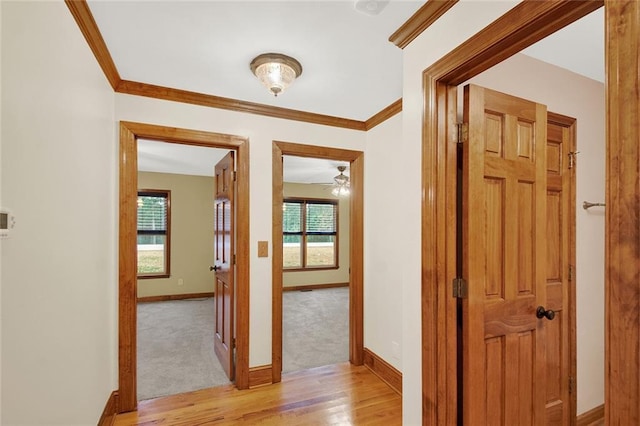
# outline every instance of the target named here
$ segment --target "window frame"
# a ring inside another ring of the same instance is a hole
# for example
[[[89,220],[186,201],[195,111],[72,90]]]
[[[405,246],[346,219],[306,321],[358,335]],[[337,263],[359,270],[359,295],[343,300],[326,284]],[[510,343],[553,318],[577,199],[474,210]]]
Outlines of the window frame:
[[[138,273],[138,260],[139,250],[136,250],[136,268],[137,278],[140,279],[147,279],[170,278],[170,267],[171,263],[170,259],[171,249],[171,190],[155,189],[139,189],[137,192],[137,197],[146,196],[166,198],[166,226],[164,231],[157,231],[139,230],[136,223],[136,239],[142,235],[161,235],[165,236],[164,251],[164,271],[157,273]],[[136,244],[136,249],[137,249],[138,244]]]
[[[284,228],[284,219],[283,222],[283,245],[284,243],[284,237],[288,235],[301,235],[301,266],[290,267],[284,266],[284,255],[283,258],[283,272],[296,272],[309,271],[332,270],[339,269],[339,200],[335,199],[327,198],[295,197],[283,197],[283,208],[286,203],[301,203],[301,232],[287,232]],[[334,236],[334,264],[330,266],[321,265],[317,266],[310,266],[306,265],[307,259],[307,235],[330,235]],[[307,204],[321,204],[334,206],[335,212],[335,231],[331,233],[327,232],[320,233],[314,232],[310,234],[307,233],[306,208]]]

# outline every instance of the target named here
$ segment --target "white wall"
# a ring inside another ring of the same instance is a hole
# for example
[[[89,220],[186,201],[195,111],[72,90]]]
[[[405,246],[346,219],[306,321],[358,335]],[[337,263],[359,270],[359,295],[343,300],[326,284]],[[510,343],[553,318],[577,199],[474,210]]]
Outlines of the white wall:
[[[122,120],[202,130],[248,137],[250,141],[250,244],[251,248],[250,259],[250,366],[257,366],[271,363],[271,304],[272,297],[271,268],[272,257],[257,258],[257,240],[271,241],[272,227],[271,213],[272,203],[272,141],[275,140],[364,151],[365,132],[277,119],[198,106],[121,94],[116,94],[116,120]]]
[[[116,260],[116,139],[113,115],[114,95],[64,2],[3,2],[2,7],[2,206],[12,210],[18,221],[10,239],[2,241],[2,402],[2,425],[96,425],[110,392],[117,387]]]
[[[421,424],[422,389],[421,380],[421,329],[420,325],[421,311],[421,264],[420,217],[422,197],[430,195],[421,193],[421,142],[423,103],[422,72],[447,53],[511,8],[517,2],[501,1],[465,1],[458,3],[403,50],[403,135],[401,143],[397,143],[397,150],[402,153],[404,163],[403,178],[404,212],[400,229],[406,248],[403,266],[403,340],[402,363],[404,372],[403,379],[403,422],[408,425]]]
[[[583,201],[604,202],[605,190],[605,97],[604,84],[520,54],[505,61],[473,79],[469,82],[548,105],[548,110],[577,118],[577,150],[581,153],[577,156],[576,183],[576,227],[577,347],[577,414],[581,413],[604,403],[604,208],[596,208],[586,211],[581,207]]]
[[[402,140],[402,114],[398,114],[367,132],[365,179],[364,233],[365,237],[364,278],[364,314],[365,320],[364,345],[402,372],[402,346],[403,342],[402,329],[403,261],[412,245],[400,231],[407,214],[412,215],[407,210],[408,202],[399,189],[404,185],[401,177],[406,164],[399,147]],[[414,371],[407,371],[405,377],[415,375]],[[420,317],[414,319],[414,326],[419,324]]]

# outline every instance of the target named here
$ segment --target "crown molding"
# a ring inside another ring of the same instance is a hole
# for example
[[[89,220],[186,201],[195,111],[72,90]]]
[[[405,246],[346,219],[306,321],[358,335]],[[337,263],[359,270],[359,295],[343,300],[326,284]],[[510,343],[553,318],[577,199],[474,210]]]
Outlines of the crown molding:
[[[116,92],[121,93],[204,106],[271,117],[331,126],[364,131],[366,122],[289,109],[210,95],[138,82],[123,80],[116,87]]]
[[[126,80],[121,78],[109,51],[97,25],[86,0],[64,0],[111,86],[115,92],[197,105],[277,118],[362,131],[372,128],[401,111],[401,99],[365,121],[355,120],[289,109],[194,92]]]
[[[86,0],[65,0],[65,2],[98,62],[111,86],[115,90],[121,79],[114,62],[90,10]]]
[[[365,123],[365,130],[370,130],[378,125],[402,111],[402,97],[396,101],[388,106],[384,109],[368,119]]]
[[[398,47],[403,49],[459,1],[460,0],[429,0],[395,32],[389,37],[389,41],[393,43]]]

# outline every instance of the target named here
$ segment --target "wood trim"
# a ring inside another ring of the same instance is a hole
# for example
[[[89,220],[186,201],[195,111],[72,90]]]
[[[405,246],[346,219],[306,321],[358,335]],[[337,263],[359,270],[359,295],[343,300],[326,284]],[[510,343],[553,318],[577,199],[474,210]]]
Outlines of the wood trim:
[[[296,291],[315,290],[332,288],[349,287],[349,282],[339,283],[315,284],[304,285],[290,286],[283,286],[283,291]]]
[[[581,414],[576,418],[576,426],[588,426],[595,422],[604,421],[605,415],[605,408],[604,403],[598,406],[593,408],[592,409]]]
[[[115,90],[121,79],[114,62],[86,1],[87,0],[64,0],[95,57],[99,65],[103,71],[112,88]]]
[[[402,111],[402,98],[401,98],[388,106],[384,109],[378,113],[368,119],[365,123],[365,129],[368,131],[390,118],[394,116]]]
[[[568,213],[569,223],[569,253],[568,264],[572,267],[573,275],[571,280],[569,280],[569,290],[568,294],[569,300],[569,374],[574,380],[574,389],[577,389],[577,341],[576,306],[577,296],[576,292],[578,277],[576,263],[576,167],[570,170],[571,175],[569,181],[569,209]],[[547,113],[547,121],[561,126],[567,128],[569,135],[570,152],[578,151],[577,142],[577,121],[575,118],[549,111]],[[577,404],[577,390],[570,394],[570,404],[569,415],[570,419],[576,418]]]
[[[183,294],[165,295],[155,296],[137,297],[137,303],[142,303],[159,302],[166,301],[183,300],[201,298],[209,298],[215,296],[215,292],[205,292],[201,293],[191,293]]]
[[[137,139],[142,138],[190,145],[205,146],[233,150],[237,151],[237,225],[236,229],[237,235],[236,251],[237,255],[236,276],[237,282],[236,305],[236,388],[245,390],[249,385],[249,289],[250,285],[249,208],[249,141],[244,137],[132,122],[120,122],[120,135],[119,256],[119,412],[135,411],[137,405],[136,390],[136,312],[137,274],[136,261],[136,219],[137,181]]]
[[[364,365],[369,368],[372,372],[391,387],[396,392],[402,396],[402,373],[390,364],[369,349],[364,347]]]
[[[137,141],[136,136],[125,124],[120,123],[119,215],[119,301],[118,305],[119,315],[119,387],[120,403],[118,407],[120,412],[134,411],[137,405],[136,385],[137,311],[136,307],[137,287],[136,223],[137,177]]]
[[[97,424],[99,426],[112,426],[115,422],[116,416],[118,413],[118,391],[113,391],[110,395],[106,403],[103,411],[99,420]]]
[[[551,2],[523,1],[423,72],[424,106],[422,145],[422,194],[431,194],[422,200],[422,349],[423,425],[455,424],[458,420],[458,387],[456,341],[456,302],[448,292],[450,282],[455,275],[455,249],[450,242],[455,241],[455,228],[448,219],[455,211],[454,188],[456,178],[455,165],[455,143],[447,136],[455,131],[457,85],[473,77],[559,29],[577,20],[601,6],[603,1],[565,1]]]
[[[640,76],[637,71],[640,60],[640,2],[633,0],[609,0],[605,2],[606,66],[606,101],[607,105],[606,134],[607,157],[606,170],[605,271],[605,423],[611,425],[623,425],[640,424],[640,318],[638,314],[640,307],[640,100]]]
[[[502,16],[445,56],[429,68],[430,72],[437,80],[452,85],[459,85],[486,70],[519,52],[527,47],[596,10],[604,4],[602,0],[588,0],[543,2],[532,0],[527,0],[520,3]]]
[[[253,388],[261,386],[268,385],[272,384],[272,375],[273,377],[272,369],[272,365],[263,365],[265,366],[253,367],[249,368],[249,388]]]
[[[121,93],[203,106],[284,119],[363,131],[366,130],[365,123],[360,121],[313,113],[300,111],[250,102],[182,90],[133,81],[122,80],[115,89],[116,92]]]
[[[273,228],[272,237],[273,245],[272,268],[272,351],[273,383],[281,382],[282,362],[282,300],[283,284],[282,223],[283,177],[282,155],[292,155],[313,158],[322,158],[350,162],[350,179],[351,185],[350,208],[350,259],[349,338],[349,352],[350,362],[355,365],[362,365],[363,359],[363,254],[364,239],[363,234],[363,187],[364,153],[359,151],[291,143],[289,142],[273,141],[272,148],[272,222]]]
[[[389,37],[389,41],[393,43],[398,47],[403,49],[452,7],[459,1],[457,0],[429,0],[395,32]]]

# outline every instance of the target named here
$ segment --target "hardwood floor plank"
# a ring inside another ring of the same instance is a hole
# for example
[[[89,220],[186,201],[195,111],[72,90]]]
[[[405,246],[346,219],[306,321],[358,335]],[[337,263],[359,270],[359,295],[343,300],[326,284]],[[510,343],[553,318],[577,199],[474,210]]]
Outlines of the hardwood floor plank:
[[[114,426],[153,425],[163,425],[180,426],[244,424],[249,425],[325,425],[329,424],[378,425],[392,426],[402,424],[401,396],[365,367],[342,363],[283,375],[282,382],[268,386],[240,391],[231,385],[197,391],[140,402],[137,412],[125,413],[116,416]]]

